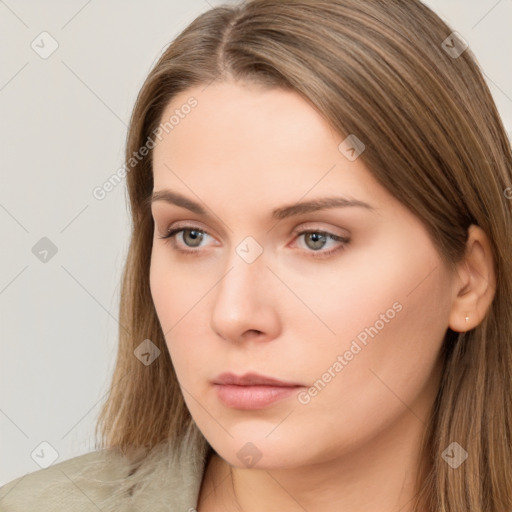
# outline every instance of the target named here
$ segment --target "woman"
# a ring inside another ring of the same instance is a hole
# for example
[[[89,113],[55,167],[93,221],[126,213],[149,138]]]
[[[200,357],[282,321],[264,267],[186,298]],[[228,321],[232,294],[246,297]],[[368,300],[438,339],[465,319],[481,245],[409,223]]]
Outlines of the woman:
[[[472,54],[461,38],[420,1],[397,2],[342,0],[252,0],[238,7],[218,7],[198,17],[167,49],[149,75],[137,99],[128,134],[126,162],[133,231],[123,282],[120,321],[130,332],[121,331],[118,358],[110,393],[98,423],[102,449],[13,481],[0,490],[1,510],[172,510],[208,512],[219,510],[481,511],[504,512],[512,509],[511,484],[512,253],[511,230],[512,153],[501,119]]]

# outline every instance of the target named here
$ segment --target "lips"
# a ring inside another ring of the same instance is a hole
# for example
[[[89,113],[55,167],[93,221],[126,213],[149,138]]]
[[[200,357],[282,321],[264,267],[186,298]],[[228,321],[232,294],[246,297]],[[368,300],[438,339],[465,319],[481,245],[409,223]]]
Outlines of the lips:
[[[234,409],[249,410],[253,410],[262,409],[276,402],[292,397],[303,386],[298,383],[284,381],[254,373],[248,373],[242,376],[238,376],[232,373],[223,373],[216,378],[213,382],[218,398],[222,401],[224,405]]]

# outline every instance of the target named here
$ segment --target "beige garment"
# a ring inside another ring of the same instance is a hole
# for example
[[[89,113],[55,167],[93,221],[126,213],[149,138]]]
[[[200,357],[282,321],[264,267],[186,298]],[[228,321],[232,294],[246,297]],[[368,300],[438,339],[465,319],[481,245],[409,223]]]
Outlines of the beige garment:
[[[99,450],[75,457],[25,475],[9,482],[0,488],[0,512],[138,512],[194,512],[196,506],[207,457],[211,449],[197,428],[191,428],[179,450],[173,450],[169,443],[162,443],[143,457],[129,461],[125,456],[106,450]]]

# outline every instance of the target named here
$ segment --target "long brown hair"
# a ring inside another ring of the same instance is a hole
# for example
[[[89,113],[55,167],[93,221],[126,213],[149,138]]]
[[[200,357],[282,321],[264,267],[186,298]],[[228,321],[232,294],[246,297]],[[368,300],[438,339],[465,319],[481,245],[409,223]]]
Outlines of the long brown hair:
[[[138,96],[131,118],[126,144],[127,180],[132,220],[132,235],[121,288],[119,349],[110,392],[98,420],[102,448],[119,448],[125,452],[135,447],[150,450],[162,441],[179,444],[193,423],[181,393],[152,300],[148,281],[154,223],[147,203],[153,189],[152,154],[133,161],[134,156],[157,132],[165,108],[175,95],[192,87],[230,78],[267,87],[280,87],[294,90],[319,111],[340,136],[340,141],[353,133],[367,146],[360,157],[374,177],[394,196],[422,220],[441,256],[452,269],[464,257],[469,225],[476,224],[484,230],[491,243],[497,282],[494,300],[482,323],[468,332],[460,333],[447,329],[442,354],[444,367],[440,385],[424,440],[423,453],[432,469],[418,486],[418,504],[423,498],[425,511],[511,512],[512,488],[512,237],[511,214],[512,158],[511,145],[491,95],[471,50],[461,45],[445,22],[418,0],[252,0],[237,6],[221,5],[199,16],[169,45],[148,76]],[[440,456],[453,441],[459,443],[470,455],[461,466],[454,470]],[[147,338],[162,352],[151,365],[143,365],[133,352]]]

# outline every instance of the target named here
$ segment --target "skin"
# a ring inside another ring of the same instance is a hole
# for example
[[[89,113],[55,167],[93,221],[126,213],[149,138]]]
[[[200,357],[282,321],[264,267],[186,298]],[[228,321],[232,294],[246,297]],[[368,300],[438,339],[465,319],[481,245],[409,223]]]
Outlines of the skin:
[[[193,419],[216,452],[207,465],[199,497],[198,512],[243,510],[322,511],[409,511],[414,493],[414,477],[426,464],[419,457],[419,448],[440,379],[439,353],[447,327],[460,332],[479,325],[492,301],[494,276],[490,248],[485,232],[475,226],[471,226],[467,257],[454,274],[443,263],[420,220],[377,183],[360,158],[351,161],[337,148],[344,138],[332,131],[318,112],[294,92],[230,82],[189,89],[174,98],[161,117],[167,119],[193,95],[199,105],[155,145],[153,159],[154,191],[170,189],[200,203],[211,216],[207,217],[161,200],[152,203],[155,226],[150,275],[152,297],[185,400]],[[315,384],[365,328],[372,326],[391,308],[395,313],[345,366],[306,405],[293,395],[260,410],[240,410],[222,404],[211,381],[222,372],[245,373],[251,371],[304,385],[303,392]],[[326,209],[276,221],[269,216],[274,209],[306,200],[339,194],[371,204],[373,210],[356,207]],[[250,235],[264,251],[250,264],[236,252],[236,247]],[[296,233],[307,229],[349,238],[349,243],[325,258],[313,257],[341,246],[339,242]],[[236,455],[250,441],[262,456],[252,467]],[[161,238],[173,227],[189,227],[168,241]],[[207,231],[203,238],[191,236],[196,228]],[[193,254],[180,253],[177,248],[197,252]]]

